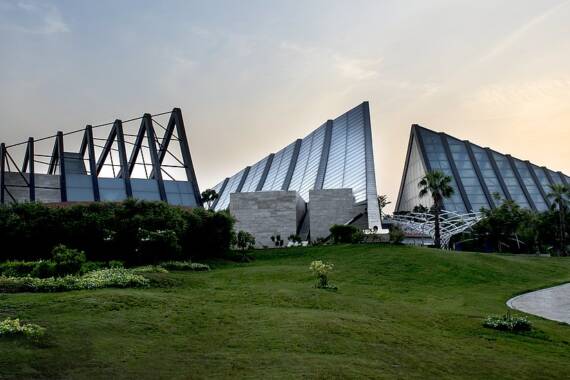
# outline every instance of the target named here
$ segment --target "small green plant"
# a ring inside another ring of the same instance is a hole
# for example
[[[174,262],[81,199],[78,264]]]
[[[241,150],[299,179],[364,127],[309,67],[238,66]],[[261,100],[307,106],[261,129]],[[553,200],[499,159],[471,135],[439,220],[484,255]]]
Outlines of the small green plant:
[[[348,243],[357,243],[361,241],[363,237],[362,233],[355,226],[349,225],[333,225],[330,229],[331,235],[333,242],[337,244]]]
[[[55,270],[58,275],[63,275],[78,274],[80,271],[83,264],[85,263],[86,259],[84,252],[74,249],[69,248],[64,245],[57,245],[52,251],[52,259],[55,264]]]
[[[243,251],[248,250],[250,250],[254,248],[256,242],[255,237],[251,234],[245,231],[240,230],[237,234],[236,243],[237,248]]]
[[[0,322],[0,337],[8,337],[23,336],[29,339],[33,340],[37,340],[42,337],[45,333],[45,328],[39,326],[39,325],[28,323],[21,323],[19,319],[12,319],[8,318]]]
[[[390,243],[395,244],[400,244],[404,241],[405,235],[404,230],[403,232],[402,228],[397,225],[392,225],[390,229],[389,234]]]
[[[108,262],[108,267],[111,268],[124,268],[124,263],[122,261],[116,260],[112,260]]]
[[[521,316],[511,315],[510,311],[506,311],[508,312],[502,316],[489,316],[483,321],[483,326],[489,328],[503,331],[518,332],[530,331],[532,329],[532,325],[530,321],[525,317]]]
[[[334,265],[330,263],[326,263],[320,260],[312,261],[309,268],[316,277],[316,282],[315,286],[316,288],[336,290],[337,288],[336,286],[329,284],[328,276],[330,272],[332,272]]]
[[[143,266],[132,268],[131,271],[136,274],[149,273],[168,273],[168,270],[161,266],[157,265],[158,266],[152,265],[145,265],[147,266]]]
[[[16,261],[8,261],[0,264],[0,274],[5,276],[16,277],[26,276],[30,274],[34,269],[36,262]]]
[[[275,245],[275,247],[282,247],[284,243],[284,241],[285,240],[281,239],[281,235],[278,234],[271,236],[272,243],[273,241]]]
[[[54,277],[56,274],[56,265],[53,261],[41,260],[35,264],[34,268],[30,274],[31,277],[42,278]]]
[[[209,271],[210,269],[209,265],[197,263],[193,263],[189,261],[170,261],[168,262],[164,262],[159,265],[167,270],[176,271]]]

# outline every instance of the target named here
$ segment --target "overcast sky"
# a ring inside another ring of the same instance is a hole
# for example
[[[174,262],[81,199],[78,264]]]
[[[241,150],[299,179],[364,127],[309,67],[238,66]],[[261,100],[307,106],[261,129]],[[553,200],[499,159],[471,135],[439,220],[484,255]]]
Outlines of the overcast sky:
[[[182,107],[200,188],[204,189],[308,133],[328,119],[335,117],[365,100],[370,100],[378,189],[395,203],[402,173],[411,123],[417,123],[570,174],[570,2],[557,0],[463,1],[459,0],[381,1],[81,1],[0,1],[0,141],[15,142],[33,136],[51,135],[55,130],[70,130],[93,124],[168,110],[174,107]]]

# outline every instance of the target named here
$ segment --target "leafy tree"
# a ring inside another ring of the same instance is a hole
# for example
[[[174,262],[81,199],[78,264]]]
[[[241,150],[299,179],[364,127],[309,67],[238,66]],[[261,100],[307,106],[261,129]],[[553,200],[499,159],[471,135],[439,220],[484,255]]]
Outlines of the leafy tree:
[[[393,202],[388,201],[388,196],[386,195],[379,195],[377,198],[381,216],[384,215],[383,211],[387,205],[391,204]]]
[[[240,250],[244,251],[247,249],[253,249],[254,246],[256,241],[254,236],[251,234],[245,231],[240,230],[237,234],[236,245]]]
[[[418,184],[420,190],[419,193],[420,198],[431,195],[434,205],[433,209],[435,218],[435,235],[434,242],[436,248],[441,248],[440,215],[444,198],[449,198],[454,193],[454,189],[450,184],[452,180],[450,176],[446,176],[443,172],[435,170],[437,171],[431,171],[426,174]]]
[[[479,238],[488,243],[500,253],[506,248],[512,251],[516,251],[527,250],[536,244],[538,239],[536,235],[536,216],[530,211],[522,208],[515,202],[511,200],[504,200],[502,204],[492,210],[482,209],[483,218],[478,224],[473,227],[473,231]]]
[[[566,185],[558,184],[554,184],[550,186],[550,193],[546,196],[552,200],[552,210],[557,210],[559,215],[559,232],[560,252],[562,256],[567,256],[566,235],[566,226],[565,219],[567,210],[570,200],[570,188]]]
[[[214,201],[219,198],[219,195],[215,190],[211,189],[207,189],[201,193],[201,196],[202,202],[207,204],[209,210],[211,207]]]

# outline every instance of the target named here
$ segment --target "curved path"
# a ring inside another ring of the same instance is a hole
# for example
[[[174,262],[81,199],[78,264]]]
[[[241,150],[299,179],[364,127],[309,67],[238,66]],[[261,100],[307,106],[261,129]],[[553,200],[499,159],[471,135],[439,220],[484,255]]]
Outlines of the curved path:
[[[539,316],[548,319],[560,322],[564,322],[570,324],[570,283],[520,295],[507,301],[507,306],[514,309],[527,313]]]

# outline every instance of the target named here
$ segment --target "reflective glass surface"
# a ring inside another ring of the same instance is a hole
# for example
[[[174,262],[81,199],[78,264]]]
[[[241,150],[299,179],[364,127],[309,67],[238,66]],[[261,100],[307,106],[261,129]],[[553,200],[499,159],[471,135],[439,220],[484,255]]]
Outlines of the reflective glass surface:
[[[424,129],[420,129],[420,133],[423,141],[427,157],[432,171],[437,170],[441,171],[446,175],[452,178],[451,186],[453,187],[454,191],[451,197],[444,200],[444,208],[449,211],[454,211],[464,213],[467,211],[463,201],[459,192],[459,189],[449,162],[440,135]]]
[[[216,205],[215,210],[223,210],[228,208],[230,200],[230,194],[235,192],[237,188],[244,173],[245,168],[230,178],[223,192],[220,196],[217,204]]]
[[[548,209],[548,207],[537,186],[528,168],[526,163],[517,159],[513,159],[515,166],[521,177],[524,185],[538,211],[544,211]]]
[[[490,207],[471,160],[464,142],[450,137],[447,137],[448,144],[450,148],[451,154],[458,172],[466,194],[471,205],[473,211],[478,211],[482,208],[490,209]]]
[[[241,192],[252,192],[256,191],[258,185],[262,175],[267,163],[268,157],[266,157],[255,164],[251,167],[247,177],[241,190]]]
[[[518,203],[521,207],[530,208],[530,206],[522,189],[517,179],[509,161],[506,157],[498,153],[493,151],[492,154],[495,161],[497,165],[507,188],[513,200]]]
[[[501,200],[505,200],[507,198],[501,186],[498,178],[493,167],[486,150],[478,146],[471,144],[471,148],[476,161],[478,165],[488,190],[491,196],[493,197],[495,204],[499,204],[501,202],[494,197],[497,193]]]
[[[281,190],[290,164],[295,144],[294,142],[289,145],[275,154],[269,171],[265,182],[262,189],[264,191]]]
[[[308,201],[308,191],[314,188],[323,147],[325,131],[326,126],[323,125],[303,139],[296,165],[290,185],[289,190],[296,190],[305,201]]]

